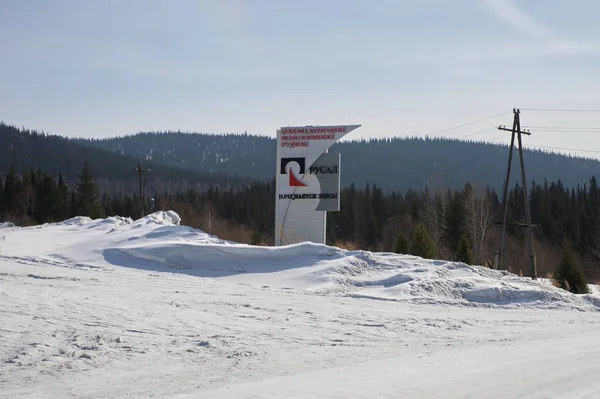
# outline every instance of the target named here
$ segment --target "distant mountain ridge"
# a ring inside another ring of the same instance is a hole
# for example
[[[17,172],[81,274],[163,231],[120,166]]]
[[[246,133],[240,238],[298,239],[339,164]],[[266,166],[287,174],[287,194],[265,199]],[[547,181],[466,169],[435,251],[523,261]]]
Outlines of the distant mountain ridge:
[[[342,185],[347,186],[353,183],[360,188],[371,182],[387,191],[396,190],[421,189],[427,186],[441,189],[462,187],[467,180],[479,186],[500,189],[505,178],[509,147],[488,143],[437,138],[385,138],[336,143],[330,150],[342,153]],[[228,134],[224,135],[172,132],[158,133],[141,133],[127,136],[95,140],[81,139],[75,140],[81,144],[102,149],[137,159],[148,159],[155,163],[180,168],[265,180],[274,178],[276,147],[276,139],[268,137],[243,134]],[[568,187],[585,184],[591,176],[600,175],[600,161],[535,150],[524,150],[528,181],[559,180]],[[511,185],[519,181],[518,157],[515,153]]]
[[[82,145],[80,140],[72,139],[31,130],[17,128],[0,122],[0,173],[4,176],[11,166],[18,172],[23,173],[31,169],[35,170],[40,169],[55,177],[61,174],[67,183],[73,184],[77,180],[86,160],[93,176],[102,191],[137,192],[138,178],[134,170],[137,166],[137,159],[129,155],[107,151],[101,147]],[[144,163],[144,169],[151,169],[150,173],[144,173],[144,185],[149,192],[193,188],[203,190],[210,186],[228,187],[246,183],[241,179],[236,179],[216,173],[201,171],[185,170],[164,164],[149,161]]]
[[[141,133],[129,136],[103,139],[73,139],[79,144],[99,148],[123,155],[160,164],[191,170],[225,174],[231,176],[242,176],[260,180],[272,178],[274,172],[276,144],[275,139],[265,136],[257,136],[245,134],[229,134],[223,135],[175,132],[167,133]]]

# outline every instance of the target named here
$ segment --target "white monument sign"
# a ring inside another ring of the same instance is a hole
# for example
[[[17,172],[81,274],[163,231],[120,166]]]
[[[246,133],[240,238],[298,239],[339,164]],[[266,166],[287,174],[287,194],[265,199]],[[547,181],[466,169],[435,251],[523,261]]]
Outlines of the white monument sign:
[[[326,243],[326,211],[339,211],[340,181],[340,153],[327,153],[328,148],[347,134],[361,125],[338,125],[336,126],[319,126],[283,127],[277,131],[276,199],[275,222],[275,245],[284,245],[307,241]]]

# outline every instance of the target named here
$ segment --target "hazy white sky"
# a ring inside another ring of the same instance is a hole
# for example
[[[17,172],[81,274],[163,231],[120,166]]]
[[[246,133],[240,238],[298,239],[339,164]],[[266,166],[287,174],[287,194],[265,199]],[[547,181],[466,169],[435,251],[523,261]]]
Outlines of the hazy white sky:
[[[304,0],[300,1],[266,0],[0,0],[0,121],[69,136],[100,137],[128,134],[140,131],[175,130],[218,133],[243,132],[273,135],[278,127],[287,125],[357,123],[364,125],[352,137],[421,135],[517,108],[600,109],[600,3],[596,0]],[[542,131],[525,140],[530,144],[600,150],[600,113],[522,112],[523,125],[597,127],[598,131]],[[499,124],[511,124],[510,114],[446,133],[457,138]],[[501,132],[489,130],[471,138],[490,139],[500,136]]]

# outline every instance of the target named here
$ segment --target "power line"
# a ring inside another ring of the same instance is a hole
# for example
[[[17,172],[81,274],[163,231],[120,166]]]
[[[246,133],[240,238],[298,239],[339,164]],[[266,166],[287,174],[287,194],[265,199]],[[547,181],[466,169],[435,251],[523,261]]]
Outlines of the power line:
[[[511,138],[506,135],[501,135],[503,136],[498,136],[490,139],[487,141],[494,141],[500,139],[504,139]]]
[[[506,147],[503,145],[499,146],[498,146],[492,150],[485,153],[472,159],[464,160],[450,167],[439,170],[439,172],[447,172],[451,170],[455,169],[466,164],[468,164],[479,160],[491,154],[501,150],[502,149]],[[411,182],[411,185],[418,183],[419,183],[420,179],[416,179]],[[424,175],[419,176],[422,178],[426,178],[428,176],[424,174]]]
[[[508,111],[500,113],[466,123],[448,128],[432,133],[425,135],[427,137],[441,134],[442,133],[461,128],[505,115],[509,114],[513,111]],[[441,171],[446,171],[454,169],[468,162],[473,162],[478,160],[492,153],[502,149],[502,145],[492,151],[488,152],[477,158],[461,162],[459,164],[449,167]],[[496,129],[496,126],[490,127],[455,138],[451,138],[458,140]],[[419,182],[419,179],[414,179],[410,185],[412,185]],[[423,175],[419,178],[426,178],[428,175]]]
[[[562,133],[583,134],[596,134],[600,133],[600,129],[596,130],[565,130],[559,129],[555,130],[549,129],[534,129],[535,132],[540,133]]]
[[[570,148],[556,147],[537,145],[528,145],[528,147],[539,148],[569,151],[585,152],[592,153],[600,153],[600,150],[594,150],[576,149]]]
[[[430,133],[425,135],[425,137],[428,137],[437,135],[453,130],[469,126],[495,118],[505,115],[509,114],[513,111],[504,112],[492,115],[479,119],[459,125],[448,128],[443,129],[436,132]],[[464,161],[458,164],[444,170],[445,171],[454,169],[468,162],[473,162],[478,160],[487,155],[499,150],[503,147],[500,147],[490,152],[486,153],[481,156],[471,160]],[[455,138],[451,138],[458,140],[476,135],[497,128],[494,126],[474,132]],[[410,186],[420,181],[416,179],[411,182]],[[426,178],[426,175],[423,175],[419,178]]]
[[[484,139],[479,142],[488,143],[490,143],[489,142],[497,140],[501,138],[511,138],[504,135],[500,136],[498,136],[488,139]],[[494,128],[487,129],[485,130],[497,129],[496,127],[492,127]],[[457,139],[460,139],[465,138],[463,137],[459,138]]]
[[[534,108],[528,109],[522,108],[521,111],[530,111],[551,112],[600,112],[600,109],[554,109],[538,108]]]
[[[458,139],[462,139],[476,135],[481,133],[495,129],[497,128],[494,126],[489,128],[477,131],[473,133],[468,134],[457,138]]]
[[[577,134],[586,133],[600,133],[600,127],[588,127],[566,126],[527,126],[527,128],[533,129],[537,132],[541,132],[554,133],[552,132],[561,133],[573,133]]]
[[[567,126],[538,126],[524,125],[523,128],[542,129],[549,129],[570,130],[600,130],[600,127],[589,127]]]
[[[441,134],[451,130],[453,130],[472,125],[481,122],[495,118],[501,116],[511,113],[513,111],[509,111],[505,112],[490,116],[473,121],[463,124],[444,129],[441,130],[433,133],[426,134],[425,136],[427,137]]]

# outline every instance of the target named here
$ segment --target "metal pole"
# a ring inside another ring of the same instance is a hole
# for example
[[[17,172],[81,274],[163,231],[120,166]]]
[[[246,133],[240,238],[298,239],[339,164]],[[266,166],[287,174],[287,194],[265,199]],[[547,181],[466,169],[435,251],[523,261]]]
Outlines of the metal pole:
[[[525,215],[527,221],[529,245],[530,271],[532,279],[537,280],[537,273],[536,256],[534,251],[532,227],[529,202],[528,197],[528,192],[522,147],[522,146],[519,110],[517,110],[516,115],[517,129],[518,137],[519,155],[521,168],[522,182],[524,194]]]

